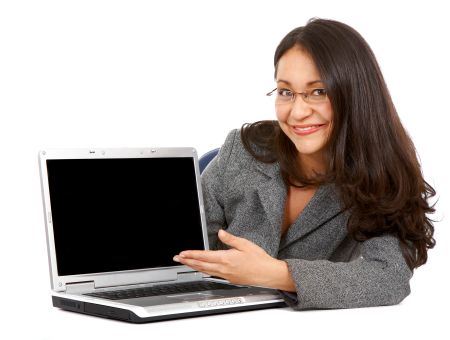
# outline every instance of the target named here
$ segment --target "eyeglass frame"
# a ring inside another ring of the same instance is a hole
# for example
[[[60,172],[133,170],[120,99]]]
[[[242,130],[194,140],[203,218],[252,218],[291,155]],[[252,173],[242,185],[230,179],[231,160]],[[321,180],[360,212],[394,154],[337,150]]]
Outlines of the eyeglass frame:
[[[319,101],[312,101],[309,99],[311,95],[311,92],[315,90],[327,90],[324,88],[312,88],[309,93],[308,95],[308,92],[296,92],[290,89],[284,89],[289,91],[293,94],[291,98],[285,103],[294,103],[296,98],[297,98],[297,95],[300,95],[305,103],[312,104],[319,104],[325,102],[328,98],[327,92],[326,94],[325,92],[325,97]],[[266,92],[266,96],[273,96],[274,92],[278,90],[278,87],[267,93]],[[276,92],[275,95],[280,95]]]

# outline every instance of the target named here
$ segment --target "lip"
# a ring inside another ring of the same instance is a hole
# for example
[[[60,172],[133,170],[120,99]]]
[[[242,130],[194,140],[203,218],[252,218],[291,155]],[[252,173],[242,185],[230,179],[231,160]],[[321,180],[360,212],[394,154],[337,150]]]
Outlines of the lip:
[[[301,125],[295,125],[291,126],[292,131],[297,135],[302,136],[304,136],[309,135],[318,131],[325,127],[326,127],[327,124],[305,124]]]

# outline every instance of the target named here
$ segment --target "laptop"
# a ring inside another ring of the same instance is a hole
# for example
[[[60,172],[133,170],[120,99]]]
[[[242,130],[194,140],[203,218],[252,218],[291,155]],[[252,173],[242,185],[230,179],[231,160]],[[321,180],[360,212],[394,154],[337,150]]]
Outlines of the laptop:
[[[39,152],[39,159],[49,262],[53,306],[65,310],[136,323],[140,323],[222,313],[287,306],[277,290],[258,287],[234,285],[223,279],[209,276],[173,261],[173,256],[183,250],[196,249],[209,250],[197,154],[194,148],[130,148],[126,149],[77,149],[43,150]]]

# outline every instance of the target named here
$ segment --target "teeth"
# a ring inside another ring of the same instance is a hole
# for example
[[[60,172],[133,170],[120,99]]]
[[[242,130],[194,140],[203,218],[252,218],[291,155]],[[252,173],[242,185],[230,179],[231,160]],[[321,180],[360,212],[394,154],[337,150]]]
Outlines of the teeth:
[[[307,131],[317,127],[320,125],[315,125],[317,126],[311,126],[302,128],[298,127],[294,128],[297,130],[303,131]]]

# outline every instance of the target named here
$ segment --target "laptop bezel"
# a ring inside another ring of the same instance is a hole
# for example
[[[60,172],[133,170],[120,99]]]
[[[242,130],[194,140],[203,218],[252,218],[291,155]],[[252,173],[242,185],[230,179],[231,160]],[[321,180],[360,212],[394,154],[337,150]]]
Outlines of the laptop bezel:
[[[148,268],[144,269],[73,275],[59,275],[57,271],[57,262],[54,239],[47,167],[47,160],[68,159],[101,159],[124,158],[149,158],[172,157],[191,157],[194,161],[195,174],[199,204],[203,241],[205,250],[209,250],[205,216],[198,160],[198,155],[195,148],[181,147],[171,147],[169,148],[127,148],[87,149],[49,149],[39,151],[39,162],[42,194],[44,205],[44,214],[51,285],[52,290],[58,292],[65,292],[68,286],[80,283],[93,282],[93,287],[98,288],[176,281],[180,273],[199,273],[191,268],[183,265],[178,265],[171,267]],[[199,279],[210,276],[200,273]]]

